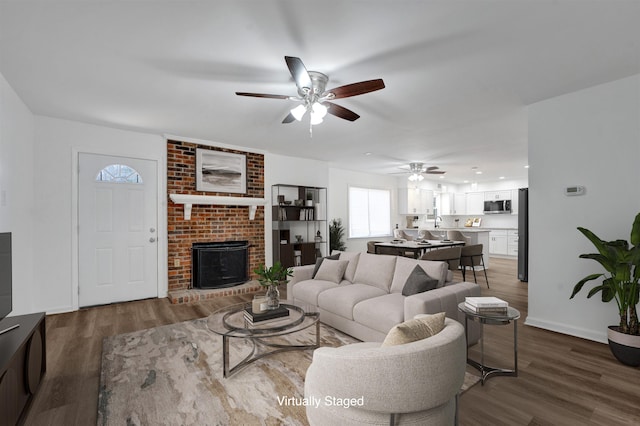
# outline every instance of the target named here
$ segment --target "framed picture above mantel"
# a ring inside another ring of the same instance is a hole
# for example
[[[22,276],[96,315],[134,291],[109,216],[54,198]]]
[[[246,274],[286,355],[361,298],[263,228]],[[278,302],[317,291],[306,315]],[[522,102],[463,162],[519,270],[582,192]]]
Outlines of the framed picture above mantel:
[[[196,151],[196,190],[207,192],[237,193],[246,194],[247,173],[246,162],[246,155],[198,148]]]

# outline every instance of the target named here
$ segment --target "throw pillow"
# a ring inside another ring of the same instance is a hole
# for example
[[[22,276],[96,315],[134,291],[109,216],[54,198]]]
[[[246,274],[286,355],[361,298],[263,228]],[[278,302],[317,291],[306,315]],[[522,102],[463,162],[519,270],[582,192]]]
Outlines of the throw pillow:
[[[319,258],[316,261],[315,267],[312,274],[312,279],[315,278],[315,277],[320,266],[324,260],[325,259],[338,260],[340,255],[339,253],[333,255]]]
[[[402,291],[402,295],[407,296],[424,292],[429,290],[436,289],[438,282],[438,280],[431,277],[417,264],[407,279],[404,286]]]
[[[325,259],[321,264],[316,274],[315,279],[329,281],[338,284],[340,283],[343,277],[349,262],[344,260],[337,260]]]
[[[399,345],[409,343],[430,337],[438,333],[444,328],[445,315],[444,311],[433,315],[424,315],[402,323],[395,326],[390,330],[381,346],[384,347]]]

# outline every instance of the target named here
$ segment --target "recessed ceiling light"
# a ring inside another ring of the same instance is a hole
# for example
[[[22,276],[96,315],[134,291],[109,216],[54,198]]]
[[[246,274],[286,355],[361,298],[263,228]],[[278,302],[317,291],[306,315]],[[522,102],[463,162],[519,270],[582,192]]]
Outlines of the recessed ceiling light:
[[[483,173],[483,172],[478,170],[479,171],[474,172],[479,175]]]
[[[463,183],[469,183],[469,181],[468,180],[464,180]]]
[[[364,154],[365,156],[369,156],[373,154],[370,152],[365,152]]]
[[[529,165],[525,165],[524,168],[527,169],[530,167]]]
[[[444,175],[442,175],[438,177],[441,179],[444,179]]]
[[[506,178],[504,176],[500,176],[499,179],[501,179],[501,180]]]

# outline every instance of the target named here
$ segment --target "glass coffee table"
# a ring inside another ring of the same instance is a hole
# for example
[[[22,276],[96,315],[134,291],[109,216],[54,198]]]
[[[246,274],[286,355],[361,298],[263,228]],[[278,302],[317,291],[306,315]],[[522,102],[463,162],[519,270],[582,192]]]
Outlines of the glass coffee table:
[[[320,343],[319,314],[316,308],[310,305],[292,301],[284,300],[279,304],[289,310],[289,316],[252,324],[246,319],[244,313],[245,308],[251,307],[251,302],[232,305],[216,311],[207,318],[207,327],[213,332],[223,336],[223,377],[227,378],[254,362],[266,356],[285,351],[314,349],[319,347]],[[270,338],[275,338],[302,331],[315,325],[315,342],[308,345],[294,345],[267,341]],[[232,338],[244,339],[250,342],[252,346],[249,354],[234,366],[230,366],[230,342]]]

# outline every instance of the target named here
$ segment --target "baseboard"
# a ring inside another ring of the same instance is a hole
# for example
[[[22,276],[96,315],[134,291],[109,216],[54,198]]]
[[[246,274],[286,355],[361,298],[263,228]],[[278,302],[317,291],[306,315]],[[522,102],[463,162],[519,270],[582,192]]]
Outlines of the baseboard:
[[[595,332],[592,330],[569,326],[560,323],[552,322],[530,316],[527,316],[524,324],[527,325],[572,336],[594,341],[607,344],[608,343],[606,327],[600,332]]]

